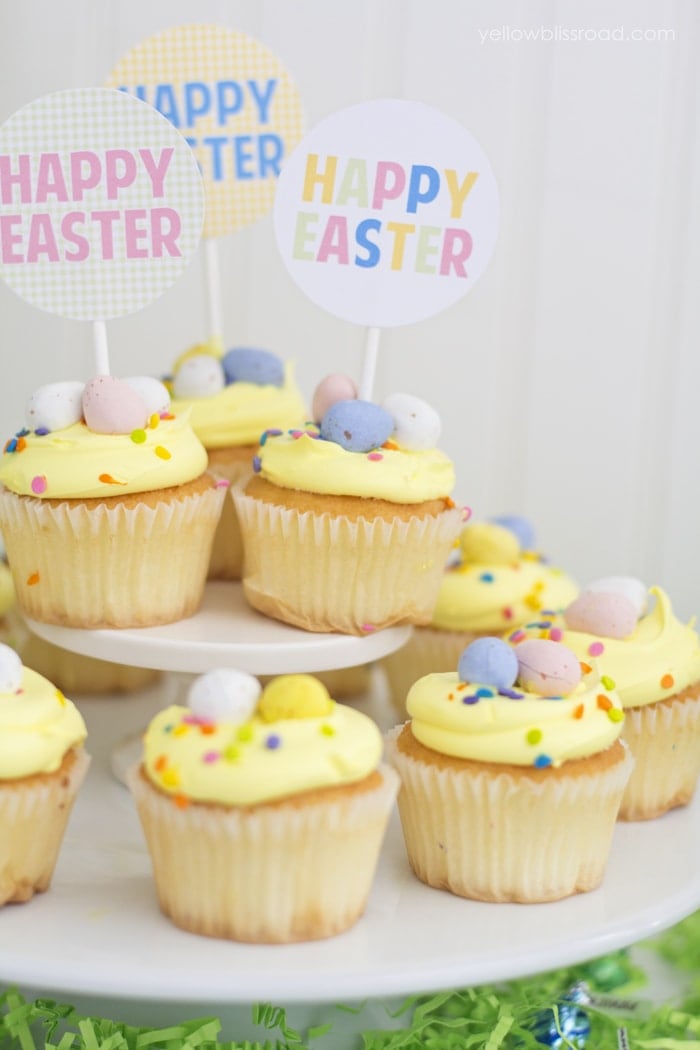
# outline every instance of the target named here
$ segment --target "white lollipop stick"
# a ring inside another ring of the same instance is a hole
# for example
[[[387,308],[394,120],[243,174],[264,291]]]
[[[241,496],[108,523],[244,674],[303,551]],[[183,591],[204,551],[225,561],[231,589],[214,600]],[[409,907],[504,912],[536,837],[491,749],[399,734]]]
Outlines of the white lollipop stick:
[[[369,326],[366,331],[366,338],[362,372],[358,392],[358,399],[371,401],[376,369],[380,331],[379,327]]]
[[[215,344],[218,350],[223,353],[224,346],[223,337],[223,327],[221,303],[221,290],[219,260],[216,238],[211,237],[203,238],[204,264],[208,319],[209,340]]]
[[[93,340],[95,368],[94,375],[110,375],[109,357],[106,325],[103,320],[98,320],[93,322]]]

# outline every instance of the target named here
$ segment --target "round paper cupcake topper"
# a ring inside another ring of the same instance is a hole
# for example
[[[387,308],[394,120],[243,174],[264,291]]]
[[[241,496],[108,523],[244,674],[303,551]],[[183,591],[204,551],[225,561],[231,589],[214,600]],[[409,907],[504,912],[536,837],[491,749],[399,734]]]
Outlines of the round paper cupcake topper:
[[[178,278],[188,264],[200,240],[204,210],[203,183],[192,151],[177,130],[151,107],[120,92],[100,87],[64,91],[41,97],[16,112],[0,129],[0,274],[15,292],[34,306],[69,319],[102,321],[134,312],[154,300]]]
[[[278,247],[291,276],[313,302],[340,318],[375,328],[402,325],[425,319],[459,300],[484,272],[495,247],[499,215],[498,190],[488,159],[474,137],[457,121],[422,103],[385,98],[345,108],[322,121],[303,140],[282,169],[275,198],[274,219]]]

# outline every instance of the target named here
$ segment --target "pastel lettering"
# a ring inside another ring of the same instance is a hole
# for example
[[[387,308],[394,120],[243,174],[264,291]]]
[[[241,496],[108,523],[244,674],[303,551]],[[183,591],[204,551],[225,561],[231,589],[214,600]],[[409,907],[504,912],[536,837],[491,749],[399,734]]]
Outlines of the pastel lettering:
[[[450,217],[458,219],[462,217],[463,205],[478,176],[478,172],[469,172],[460,185],[457,180],[457,173],[452,169],[446,169],[445,173],[447,185],[450,194],[451,202],[451,206]]]

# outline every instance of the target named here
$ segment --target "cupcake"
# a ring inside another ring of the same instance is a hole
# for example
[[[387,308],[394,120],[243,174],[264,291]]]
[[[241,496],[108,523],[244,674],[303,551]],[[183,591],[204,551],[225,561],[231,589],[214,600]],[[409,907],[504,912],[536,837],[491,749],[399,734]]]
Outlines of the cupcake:
[[[232,489],[244,539],[245,556],[243,579],[244,594],[251,606],[264,614],[307,630],[361,635],[396,624],[427,623],[437,598],[443,567],[464,518],[449,496],[454,486],[454,469],[449,457],[434,447],[441,427],[436,413],[424,402],[409,395],[393,395],[381,405],[360,399],[346,399],[332,403],[319,423],[292,430],[275,429],[264,432],[255,462],[255,475],[246,485]]]
[[[207,451],[210,470],[232,484],[248,478],[252,473],[252,464],[260,436],[267,427],[273,425],[284,427],[302,426],[307,414],[301,394],[295,382],[291,363],[285,364],[270,351],[250,348],[234,348],[221,355],[214,345],[202,344],[181,356],[169,381],[173,394],[172,411],[189,411],[192,426]],[[242,539],[233,502],[227,497],[214,539],[208,574],[211,579],[240,579],[243,559]]]
[[[89,764],[89,759],[83,747],[87,729],[76,707],[49,681],[23,665],[17,653],[8,646],[0,645],[0,906],[9,902],[26,902],[35,894],[49,888],[72,806]]]
[[[399,781],[393,770],[381,764],[382,737],[374,722],[362,713],[334,702],[318,680],[308,675],[278,676],[261,691],[257,680],[238,671],[215,670],[195,680],[188,696],[188,706],[171,706],[158,714],[145,732],[143,761],[128,775],[150,854],[161,909],[175,924],[194,933],[253,943],[282,943],[327,938],[350,928],[363,914]]]
[[[619,739],[624,715],[617,695],[591,669],[583,675],[576,654],[560,643],[538,638],[515,649],[501,639],[484,637],[472,642],[463,652],[456,671],[427,674],[413,685],[406,700],[410,720],[390,733],[388,757],[401,777],[398,805],[409,862],[418,878],[432,887],[477,900],[497,902],[544,902],[595,889],[603,878],[620,801],[633,762],[626,747]]]
[[[691,801],[700,773],[700,640],[692,622],[684,625],[673,613],[668,595],[659,587],[646,588],[640,581],[629,577],[609,577],[591,582],[557,620],[540,622],[510,635],[514,644],[538,634],[558,637],[584,661],[595,659],[606,681],[613,683],[626,714],[622,735],[636,761],[623,797],[619,819],[634,821],[652,819]]]
[[[57,383],[42,387],[28,400],[27,425],[6,443],[0,464],[0,526],[20,608],[27,617],[38,621],[80,628],[139,627],[172,622],[193,614],[201,603],[213,537],[226,491],[207,469],[207,453],[184,415],[169,412],[169,394],[162,384],[145,376],[123,381],[110,376],[98,376],[87,382]]]
[[[468,523],[461,531],[458,544],[451,554],[443,576],[430,624],[416,628],[406,645],[382,661],[394,707],[403,717],[406,696],[411,685],[426,674],[454,669],[464,648],[477,637],[499,635],[540,615],[542,610],[561,611],[578,595],[578,587],[572,578],[561,569],[551,565],[545,557],[535,549],[534,531],[528,519],[518,516],[503,516],[489,521]]]

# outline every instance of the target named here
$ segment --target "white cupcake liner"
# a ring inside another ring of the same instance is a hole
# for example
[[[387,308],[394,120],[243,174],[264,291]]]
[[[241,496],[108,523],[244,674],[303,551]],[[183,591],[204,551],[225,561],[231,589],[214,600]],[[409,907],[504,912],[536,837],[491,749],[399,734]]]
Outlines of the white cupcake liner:
[[[250,604],[265,614],[311,631],[362,634],[396,624],[429,622],[435,604],[447,556],[462,525],[462,511],[454,507],[434,516],[417,517],[406,521],[398,517],[392,520],[359,518],[354,521],[344,516],[297,511],[253,498],[236,486],[232,492],[242,530],[245,554],[243,576],[244,593]]]
[[[398,778],[392,768],[381,766],[382,783],[375,789],[355,792],[350,785],[347,795],[319,800],[290,799],[278,804],[236,809],[192,803],[183,808],[151,785],[137,766],[128,773],[127,782],[134,796],[149,850],[161,909],[176,925],[199,934],[253,943],[283,943],[328,938],[352,926],[364,912],[386,827],[398,788]]]
[[[463,770],[433,766],[400,752],[395,743],[404,726],[398,726],[387,735],[387,759],[398,770],[402,783],[397,803],[409,861],[417,877],[427,884],[467,898],[495,902],[544,902],[595,889],[602,881],[624,786],[634,762],[624,744],[621,760],[602,772],[568,774],[562,769],[536,780],[490,769],[476,770],[472,764]]]
[[[216,486],[182,498],[164,499],[153,506],[146,504],[108,506],[97,501],[87,504],[50,503],[0,490],[0,525],[20,607],[27,616],[38,621],[83,628],[136,627],[172,622],[194,614],[202,599],[213,536],[226,491]]]

